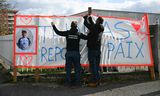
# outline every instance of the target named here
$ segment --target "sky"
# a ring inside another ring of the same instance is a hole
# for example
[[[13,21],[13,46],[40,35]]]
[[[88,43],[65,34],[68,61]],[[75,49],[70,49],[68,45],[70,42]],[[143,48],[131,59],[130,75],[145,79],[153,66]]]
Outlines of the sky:
[[[9,0],[10,4],[14,5],[17,10],[19,10],[18,14],[26,14],[31,15],[29,14],[40,15],[70,15],[82,12],[88,10],[88,7],[92,7],[92,9],[112,10],[121,11],[126,11],[139,12],[156,13],[160,13],[160,0]]]

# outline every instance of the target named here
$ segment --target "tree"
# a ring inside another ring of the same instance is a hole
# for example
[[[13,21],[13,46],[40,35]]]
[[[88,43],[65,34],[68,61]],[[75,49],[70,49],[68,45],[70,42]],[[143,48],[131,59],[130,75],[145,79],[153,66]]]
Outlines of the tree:
[[[8,0],[0,0],[0,9],[11,9],[11,5],[9,4]]]

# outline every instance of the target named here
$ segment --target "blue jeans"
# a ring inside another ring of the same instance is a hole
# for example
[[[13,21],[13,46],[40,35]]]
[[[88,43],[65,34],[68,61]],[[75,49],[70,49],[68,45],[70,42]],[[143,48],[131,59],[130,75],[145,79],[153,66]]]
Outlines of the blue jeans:
[[[93,82],[98,82],[100,78],[99,69],[100,71],[99,63],[100,65],[100,56],[101,52],[98,50],[92,50],[88,49],[88,58],[90,66],[90,69],[92,77],[90,81]]]
[[[81,69],[80,60],[80,53],[77,51],[67,51],[65,55],[66,61],[65,70],[66,68],[66,83],[71,83],[72,82],[71,77],[72,64],[73,66],[74,64],[75,78],[74,79],[75,83],[80,83],[80,73]]]

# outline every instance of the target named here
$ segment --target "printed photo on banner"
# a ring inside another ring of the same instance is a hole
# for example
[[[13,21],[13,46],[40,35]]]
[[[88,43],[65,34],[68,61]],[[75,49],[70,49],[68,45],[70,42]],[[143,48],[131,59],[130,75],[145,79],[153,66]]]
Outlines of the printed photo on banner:
[[[15,44],[16,42],[16,53],[36,53],[36,28],[25,28],[21,27],[23,28],[16,28],[16,34],[15,32],[16,37],[15,35],[16,40]]]

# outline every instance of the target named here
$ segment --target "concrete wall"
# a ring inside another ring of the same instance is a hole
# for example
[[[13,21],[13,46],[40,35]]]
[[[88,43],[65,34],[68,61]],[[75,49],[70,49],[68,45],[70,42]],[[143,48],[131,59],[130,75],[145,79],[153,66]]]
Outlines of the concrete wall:
[[[5,36],[0,36],[0,59],[4,60],[5,62],[11,66],[13,59],[11,58],[13,58],[12,54],[13,46],[13,42],[12,44],[13,40],[13,35],[7,35]]]

